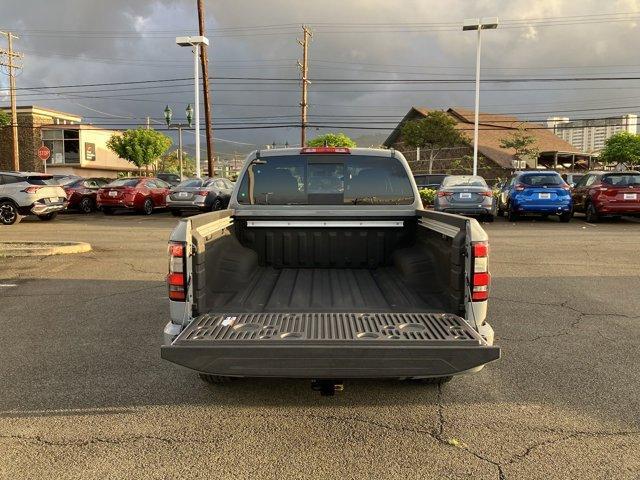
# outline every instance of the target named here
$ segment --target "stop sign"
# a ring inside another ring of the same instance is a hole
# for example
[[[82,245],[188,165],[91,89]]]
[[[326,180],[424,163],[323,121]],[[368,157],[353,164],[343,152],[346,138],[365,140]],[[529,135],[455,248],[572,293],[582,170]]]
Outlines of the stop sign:
[[[42,146],[38,148],[37,153],[38,157],[43,161],[45,161],[49,158],[51,153],[49,148],[45,146]]]

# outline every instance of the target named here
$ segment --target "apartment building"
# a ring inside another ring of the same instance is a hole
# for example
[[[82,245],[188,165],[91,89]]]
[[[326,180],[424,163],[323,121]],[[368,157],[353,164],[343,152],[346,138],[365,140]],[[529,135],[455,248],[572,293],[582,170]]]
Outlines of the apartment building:
[[[602,149],[606,140],[615,134],[624,131],[635,134],[637,133],[638,116],[634,114],[627,114],[622,116],[603,119],[591,120],[571,120],[567,117],[551,117],[547,119],[547,127],[552,128],[554,133],[577,149],[584,152],[596,153]]]

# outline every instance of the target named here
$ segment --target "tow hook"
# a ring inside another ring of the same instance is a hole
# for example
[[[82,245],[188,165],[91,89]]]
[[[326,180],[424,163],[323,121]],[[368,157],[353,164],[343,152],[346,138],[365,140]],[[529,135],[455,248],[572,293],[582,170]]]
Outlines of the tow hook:
[[[311,388],[315,391],[319,391],[322,396],[334,396],[336,392],[340,392],[344,390],[344,385],[342,380],[330,379],[314,379],[311,383]]]

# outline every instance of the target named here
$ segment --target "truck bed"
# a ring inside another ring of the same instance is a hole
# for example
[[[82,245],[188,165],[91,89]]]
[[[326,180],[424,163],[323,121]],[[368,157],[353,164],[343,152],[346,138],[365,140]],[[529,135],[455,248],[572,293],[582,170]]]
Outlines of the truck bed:
[[[394,267],[383,267],[374,269],[354,268],[277,268],[261,266],[257,269],[249,282],[236,290],[211,293],[209,308],[210,313],[226,313],[230,312],[243,313],[288,312],[378,312],[382,313],[413,312],[446,313],[442,292],[429,292],[424,285],[408,284]]]

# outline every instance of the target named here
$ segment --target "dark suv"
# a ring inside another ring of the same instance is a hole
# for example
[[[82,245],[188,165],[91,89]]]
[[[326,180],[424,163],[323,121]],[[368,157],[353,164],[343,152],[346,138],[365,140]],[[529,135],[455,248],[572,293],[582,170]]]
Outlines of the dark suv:
[[[604,216],[640,215],[640,172],[636,171],[616,172],[592,171],[583,177],[574,188],[572,192],[575,211],[585,212],[587,222],[596,222]]]

